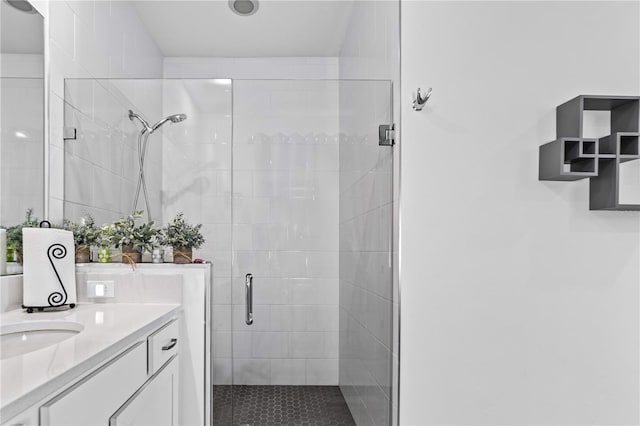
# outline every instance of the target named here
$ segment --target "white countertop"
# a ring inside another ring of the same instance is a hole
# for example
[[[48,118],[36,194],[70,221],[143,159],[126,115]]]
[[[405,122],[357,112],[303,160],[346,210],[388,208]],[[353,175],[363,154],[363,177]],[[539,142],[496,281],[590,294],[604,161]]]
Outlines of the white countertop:
[[[51,320],[77,322],[85,327],[80,333],[57,344],[18,356],[0,360],[0,418],[7,420],[60,389],[74,380],[140,339],[148,333],[179,313],[181,309],[180,304],[113,303],[115,304],[81,304],[74,309],[57,312],[39,312],[28,314],[21,310],[16,310],[0,314],[0,324],[7,324]]]

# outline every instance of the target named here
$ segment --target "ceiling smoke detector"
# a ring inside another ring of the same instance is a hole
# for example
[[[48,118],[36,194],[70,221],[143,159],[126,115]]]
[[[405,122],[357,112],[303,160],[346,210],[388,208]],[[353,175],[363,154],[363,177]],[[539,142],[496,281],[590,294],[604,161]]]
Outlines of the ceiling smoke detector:
[[[258,0],[229,0],[229,6],[232,11],[237,14],[241,16],[249,16],[255,14],[258,9],[259,5]]]

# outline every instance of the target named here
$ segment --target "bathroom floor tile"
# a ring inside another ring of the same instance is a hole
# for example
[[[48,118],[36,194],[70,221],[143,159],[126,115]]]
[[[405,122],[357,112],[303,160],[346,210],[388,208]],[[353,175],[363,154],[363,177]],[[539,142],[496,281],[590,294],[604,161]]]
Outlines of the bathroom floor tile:
[[[233,386],[213,386],[213,424],[217,426],[238,426],[242,425],[263,426],[301,425],[310,426],[324,426],[328,425],[343,426],[356,426],[340,390],[338,386],[254,386],[237,385]]]

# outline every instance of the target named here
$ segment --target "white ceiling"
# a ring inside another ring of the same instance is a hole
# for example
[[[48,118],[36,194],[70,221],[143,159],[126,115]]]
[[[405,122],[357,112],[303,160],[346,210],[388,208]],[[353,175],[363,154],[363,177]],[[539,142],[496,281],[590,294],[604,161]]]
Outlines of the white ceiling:
[[[38,13],[32,14],[22,12],[10,6],[4,1],[0,0],[0,53],[7,53],[32,54],[42,54],[44,51],[44,42],[43,19]]]
[[[239,16],[231,11],[227,0],[202,0],[196,1],[174,0],[133,1],[143,22],[165,56],[174,57],[284,57],[307,56],[338,56],[347,27],[353,4],[351,0],[334,1],[328,0],[297,0],[293,1],[271,0],[259,0],[259,10],[252,16]]]

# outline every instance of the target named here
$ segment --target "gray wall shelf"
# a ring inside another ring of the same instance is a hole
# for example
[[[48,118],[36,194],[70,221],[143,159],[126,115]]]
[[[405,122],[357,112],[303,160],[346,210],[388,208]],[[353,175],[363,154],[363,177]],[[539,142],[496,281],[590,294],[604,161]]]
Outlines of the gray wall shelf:
[[[620,164],[629,161],[640,159],[639,137],[640,133],[640,97],[626,96],[591,96],[581,95],[557,107],[556,140],[540,146],[539,153],[539,180],[558,181],[573,181],[586,178],[590,178],[590,210],[640,210],[640,204],[619,204]],[[611,134],[599,139],[583,138],[584,111],[610,111],[611,120],[610,124]]]

